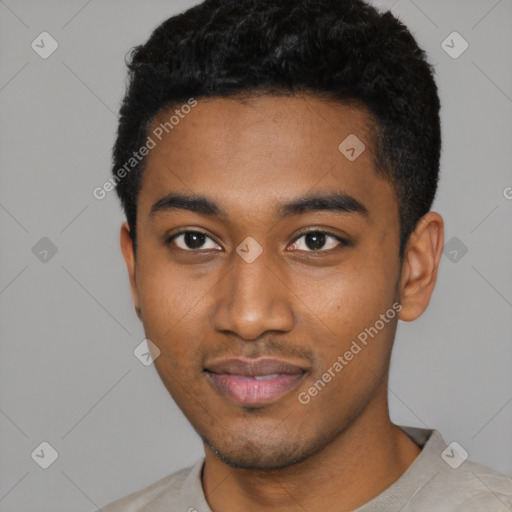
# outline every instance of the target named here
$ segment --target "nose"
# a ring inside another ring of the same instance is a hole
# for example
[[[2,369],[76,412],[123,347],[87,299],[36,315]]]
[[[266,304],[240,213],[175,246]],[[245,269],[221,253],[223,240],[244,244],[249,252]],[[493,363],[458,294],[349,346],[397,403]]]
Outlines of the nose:
[[[287,332],[292,329],[295,321],[291,302],[292,294],[284,283],[275,265],[270,265],[264,251],[254,262],[248,263],[237,254],[233,255],[232,267],[216,289],[218,294],[212,314],[212,322],[215,329],[219,331],[234,333],[239,337],[245,340],[256,340],[267,331],[276,331]]]

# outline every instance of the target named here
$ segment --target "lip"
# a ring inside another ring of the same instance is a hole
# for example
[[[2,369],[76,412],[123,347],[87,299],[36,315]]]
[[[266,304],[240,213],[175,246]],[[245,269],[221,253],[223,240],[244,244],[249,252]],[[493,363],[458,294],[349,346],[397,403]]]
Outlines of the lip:
[[[275,402],[298,386],[307,372],[306,369],[283,360],[264,358],[256,360],[244,359],[234,359],[224,360],[206,365],[205,370],[210,382],[216,390],[234,402],[240,405],[263,405]]]

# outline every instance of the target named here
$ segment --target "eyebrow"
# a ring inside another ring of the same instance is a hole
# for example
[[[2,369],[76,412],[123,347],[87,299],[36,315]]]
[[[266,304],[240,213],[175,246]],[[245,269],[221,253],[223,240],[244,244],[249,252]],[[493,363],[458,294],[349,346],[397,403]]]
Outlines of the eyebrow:
[[[357,213],[367,217],[369,213],[367,208],[359,201],[347,194],[342,192],[334,192],[326,194],[313,196],[305,196],[284,204],[280,206],[279,210],[282,218],[309,212],[322,211],[341,213]]]
[[[150,215],[163,211],[186,210],[209,216],[217,216],[222,217],[226,215],[215,202],[204,197],[198,196],[190,196],[183,194],[175,193],[171,193],[154,203],[150,211]]]
[[[325,194],[300,197],[289,202],[283,204],[278,207],[278,212],[281,218],[312,212],[323,211],[339,213],[356,213],[368,218],[369,213],[368,209],[359,201],[344,192],[334,192]],[[216,203],[210,199],[200,196],[193,196],[177,193],[170,193],[153,204],[150,211],[150,217],[159,212],[185,210],[212,217],[228,218],[228,214]]]

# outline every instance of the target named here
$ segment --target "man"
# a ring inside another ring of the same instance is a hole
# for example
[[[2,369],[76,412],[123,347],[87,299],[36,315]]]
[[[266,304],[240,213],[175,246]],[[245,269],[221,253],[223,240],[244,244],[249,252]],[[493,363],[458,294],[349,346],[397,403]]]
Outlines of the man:
[[[160,24],[146,44],[136,48],[130,60],[130,84],[121,111],[112,178],[128,219],[121,229],[121,246],[128,270],[136,312],[142,321],[156,368],[165,386],[204,442],[205,459],[109,505],[102,511],[337,511],[512,511],[512,480],[465,457],[459,446],[448,447],[437,430],[394,425],[389,419],[387,393],[390,357],[398,320],[413,321],[426,310],[435,285],[443,244],[443,219],[430,209],[436,192],[440,152],[439,100],[431,66],[407,29],[389,12],[383,14],[359,0],[209,0]]]

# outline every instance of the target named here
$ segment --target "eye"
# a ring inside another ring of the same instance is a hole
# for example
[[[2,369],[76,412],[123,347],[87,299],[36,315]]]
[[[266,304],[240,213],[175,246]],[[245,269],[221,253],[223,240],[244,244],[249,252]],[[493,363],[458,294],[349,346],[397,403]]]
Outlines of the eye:
[[[318,230],[314,230],[303,234],[297,238],[291,246],[291,250],[295,250],[309,252],[313,252],[317,251],[324,252],[335,248],[340,245],[343,246],[348,244],[348,242],[337,236],[327,232]]]
[[[220,246],[213,241],[209,236],[202,232],[189,230],[190,231],[183,231],[175,234],[167,240],[167,245],[173,243],[180,249],[188,251],[205,250],[212,249],[221,250]]]

